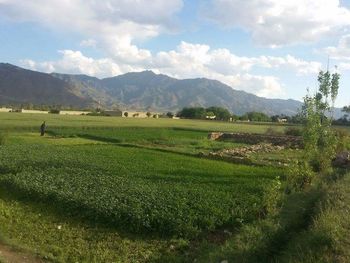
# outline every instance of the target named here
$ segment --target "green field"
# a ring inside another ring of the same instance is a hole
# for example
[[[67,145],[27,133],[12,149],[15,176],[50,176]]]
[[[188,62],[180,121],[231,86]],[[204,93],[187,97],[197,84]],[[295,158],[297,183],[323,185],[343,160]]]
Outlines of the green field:
[[[28,249],[41,257],[56,262],[133,262],[192,261],[197,256],[193,246],[203,249],[218,242],[211,236],[221,235],[222,231],[235,232],[243,225],[252,223],[265,214],[276,179],[284,176],[284,169],[268,165],[262,166],[236,164],[223,161],[206,159],[199,154],[211,151],[242,146],[242,144],[210,141],[206,138],[209,131],[223,131],[263,133],[270,127],[265,124],[256,125],[220,122],[164,119],[133,119],[105,117],[10,114],[0,114],[0,120],[4,143],[0,148],[0,188],[1,192],[0,237],[7,242]],[[40,137],[37,131],[43,119],[47,120],[48,130],[46,137]],[[283,131],[284,126],[273,126],[277,133]]]
[[[205,131],[222,131],[241,132],[264,133],[272,124],[261,124],[233,123],[213,121],[191,120],[187,120],[183,119],[179,120],[165,118],[157,119],[150,118],[146,119],[130,118],[103,117],[85,116],[73,116],[50,114],[36,114],[6,113],[0,113],[1,126],[1,130],[38,131],[40,125],[42,121],[46,120],[49,127],[53,128],[74,127],[79,128],[77,129],[89,128],[93,129],[97,127],[103,128],[122,127],[137,127],[158,128],[162,128],[166,127],[171,128],[181,128]],[[280,131],[284,130],[284,126],[276,126],[275,128]]]

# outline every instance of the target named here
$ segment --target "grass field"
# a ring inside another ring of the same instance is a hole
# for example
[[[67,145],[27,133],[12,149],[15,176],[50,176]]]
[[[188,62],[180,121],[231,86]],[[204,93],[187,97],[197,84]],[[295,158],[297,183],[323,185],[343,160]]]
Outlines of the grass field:
[[[272,125],[270,124],[263,124],[233,123],[213,121],[189,120],[182,119],[178,120],[165,118],[158,119],[150,118],[146,119],[138,118],[126,118],[106,117],[84,116],[74,116],[50,114],[36,114],[8,113],[0,113],[1,129],[7,131],[5,130],[33,131],[37,132],[42,121],[46,120],[49,128],[76,127],[80,129],[87,128],[93,129],[97,127],[103,128],[122,127],[137,127],[158,128],[162,128],[166,127],[171,128],[181,128],[206,131],[225,131],[240,132],[263,133]],[[280,131],[284,130],[284,126],[276,126],[276,130]]]
[[[209,141],[207,135],[209,131],[224,131],[264,133],[270,126],[263,124],[258,125],[203,121],[160,119],[134,119],[103,117],[12,114],[0,114],[1,129],[6,138],[0,148],[0,238],[55,262],[137,262],[192,261],[198,257],[195,247],[203,249],[228,238],[225,233],[236,232],[244,225],[252,223],[264,215],[278,176],[284,176],[285,170],[277,167],[244,165],[200,158],[199,153],[228,148],[238,147],[243,144]],[[44,117],[48,123],[48,133],[45,137],[40,137],[37,131]],[[272,126],[278,132],[282,132],[285,126]]]

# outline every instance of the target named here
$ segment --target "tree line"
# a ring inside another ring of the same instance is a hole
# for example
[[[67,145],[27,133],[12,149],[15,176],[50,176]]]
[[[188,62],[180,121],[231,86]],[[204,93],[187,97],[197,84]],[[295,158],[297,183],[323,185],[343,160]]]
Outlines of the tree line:
[[[265,113],[256,111],[248,112],[240,116],[230,113],[226,108],[213,106],[208,108],[200,107],[186,107],[184,108],[176,114],[177,117],[191,119],[210,119],[224,121],[245,121],[268,122],[277,122],[282,121],[293,123],[297,123],[301,122],[301,116],[297,115],[293,116],[279,115],[269,116]]]
[[[252,111],[253,112],[248,112],[240,116],[230,113],[226,108],[213,106],[208,108],[200,107],[185,107],[180,111],[176,114],[177,117],[189,119],[208,119],[224,121],[241,121],[264,122],[283,122],[297,124],[303,124],[305,121],[305,117],[303,113],[304,109],[302,108],[299,113],[289,116],[283,114],[270,116],[262,112]],[[350,125],[350,105],[343,108],[344,115],[338,119],[332,120],[333,124],[338,125]],[[169,117],[175,116],[175,114],[168,112],[167,115]],[[330,117],[324,116],[323,118],[326,119]]]

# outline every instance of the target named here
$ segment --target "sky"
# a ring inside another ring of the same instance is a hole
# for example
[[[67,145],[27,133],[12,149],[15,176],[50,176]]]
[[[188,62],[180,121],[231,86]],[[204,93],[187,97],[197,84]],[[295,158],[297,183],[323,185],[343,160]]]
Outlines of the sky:
[[[6,62],[37,71],[79,74],[85,74],[101,78],[114,76],[135,71],[151,70],[159,74],[165,74],[177,78],[204,78],[216,79],[234,88],[265,97],[302,100],[308,89],[312,92],[317,88],[317,75],[320,70],[338,71],[341,75],[340,89],[336,106],[350,105],[350,0],[167,0],[29,0],[0,0],[0,62]]]

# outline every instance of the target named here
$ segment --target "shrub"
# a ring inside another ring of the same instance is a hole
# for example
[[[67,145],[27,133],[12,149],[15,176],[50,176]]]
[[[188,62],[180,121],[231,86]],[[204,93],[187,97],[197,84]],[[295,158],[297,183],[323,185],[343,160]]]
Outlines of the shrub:
[[[310,166],[308,162],[303,161],[299,161],[295,163],[293,163],[290,167],[289,171],[287,174],[287,189],[286,187],[287,192],[295,191],[299,191],[304,189],[308,187],[310,185],[315,174]]]
[[[346,149],[349,149],[350,147],[350,136],[349,132],[344,129],[336,129],[335,132],[335,134],[337,138],[337,149],[336,147],[337,152],[340,152]]]
[[[263,206],[262,215],[273,214],[278,211],[278,204],[281,199],[281,193],[282,195],[281,188],[282,190],[280,178],[278,175],[269,186],[265,188],[265,191],[263,199]]]
[[[292,136],[302,136],[302,129],[297,127],[287,127],[285,130],[285,135]]]
[[[49,112],[49,113],[54,114],[59,114],[60,112],[60,110],[56,109],[51,109]]]

